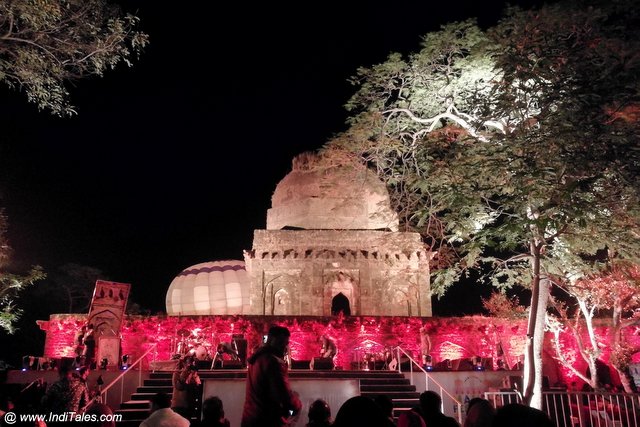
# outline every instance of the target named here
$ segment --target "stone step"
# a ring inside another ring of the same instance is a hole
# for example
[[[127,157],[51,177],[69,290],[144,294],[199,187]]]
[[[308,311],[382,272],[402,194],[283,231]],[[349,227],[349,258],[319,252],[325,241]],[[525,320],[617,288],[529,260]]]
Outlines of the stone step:
[[[374,379],[366,378],[360,380],[360,385],[377,385],[382,384],[393,385],[391,384],[398,385],[405,385],[410,384],[410,380],[405,378],[384,378]]]
[[[139,393],[157,393],[161,392],[169,394],[171,394],[173,390],[171,383],[170,383],[166,385],[145,385],[138,387],[136,391]]]
[[[391,400],[402,399],[404,400],[409,399],[418,399],[420,394],[416,392],[392,391],[385,391],[383,392],[361,392],[361,395],[367,397],[374,399],[380,395],[384,395],[388,396]]]
[[[171,377],[167,377],[169,378],[153,378],[144,380],[144,385],[167,385],[167,384],[171,385]]]
[[[147,400],[128,400],[130,401],[122,402],[121,405],[121,409],[146,409],[146,410],[150,409],[151,403],[151,401]]]
[[[151,372],[149,375],[149,379],[162,379],[171,378],[173,373],[171,372],[166,372],[160,371],[158,372]]]
[[[378,384],[362,385],[361,383],[360,390],[362,392],[416,392],[416,387],[412,385],[408,384],[404,385],[392,384]]]
[[[121,414],[123,420],[137,420],[141,421],[149,416],[149,409],[120,409],[115,411],[116,414]]]
[[[407,407],[395,408],[393,410],[393,417],[397,419],[403,412],[407,412],[411,410],[416,406],[418,406],[419,405],[415,405],[411,407]]]
[[[406,408],[410,409],[414,407],[419,405],[419,396],[418,398],[400,399],[395,399],[392,401],[394,409],[399,409]]]
[[[145,400],[149,401],[153,398],[152,397],[156,395],[156,393],[140,393],[136,392],[131,395],[131,400],[139,401],[141,400]],[[168,393],[170,397],[172,393]]]
[[[404,379],[404,375],[396,371],[388,371],[384,370],[376,371],[341,370],[313,371],[304,369],[302,370],[291,369],[289,372],[289,378],[345,378],[350,379],[354,378],[363,379]],[[246,378],[247,369],[239,370],[199,370],[199,375],[202,379],[207,378]],[[150,380],[172,379],[172,372],[152,372],[150,375]]]

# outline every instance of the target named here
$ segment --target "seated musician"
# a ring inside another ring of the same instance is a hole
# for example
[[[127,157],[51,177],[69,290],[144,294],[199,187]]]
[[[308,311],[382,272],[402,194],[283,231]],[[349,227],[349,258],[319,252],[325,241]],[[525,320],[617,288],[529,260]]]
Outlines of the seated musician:
[[[223,359],[224,354],[229,355],[231,359],[235,361],[240,360],[238,351],[235,342],[220,342],[216,349],[216,353],[212,360],[211,369],[214,369],[218,360],[222,363],[224,363],[224,357]]]
[[[220,342],[217,348],[217,352],[221,358],[223,354],[227,354],[230,355],[233,360],[239,360],[239,356],[234,342]]]

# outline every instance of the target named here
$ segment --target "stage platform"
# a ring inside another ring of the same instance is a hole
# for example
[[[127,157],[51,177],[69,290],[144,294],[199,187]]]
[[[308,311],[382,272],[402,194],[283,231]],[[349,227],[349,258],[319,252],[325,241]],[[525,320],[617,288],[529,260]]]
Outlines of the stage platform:
[[[300,420],[296,425],[303,426],[308,420],[308,407],[315,399],[322,398],[328,402],[334,416],[342,404],[351,397],[358,395],[373,397],[380,394],[384,394],[392,398],[396,412],[407,410],[418,404],[419,394],[428,388],[440,392],[440,385],[454,395],[455,399],[463,403],[474,397],[480,397],[485,391],[496,390],[511,376],[515,376],[519,372],[509,371],[465,371],[431,372],[427,382],[422,371],[413,373],[382,370],[373,371],[353,370],[324,370],[292,369],[288,372],[292,389],[298,393],[304,406]],[[221,398],[224,404],[226,415],[233,425],[239,425],[244,401],[246,374],[246,369],[218,369],[198,371],[203,383],[203,399],[214,395]],[[154,372],[144,384],[123,406],[126,412],[125,419],[132,420],[143,415],[138,408],[141,402],[147,400],[158,391],[171,392],[171,372]],[[447,415],[457,417],[457,407],[451,398],[443,396],[444,411]]]
[[[481,397],[485,391],[498,391],[505,383],[521,375],[521,371],[458,371],[430,372],[428,381],[423,372],[402,372],[383,370],[324,370],[290,369],[289,374],[292,389],[299,393],[304,406],[298,426],[306,424],[308,407],[315,399],[322,398],[330,404],[334,417],[343,402],[357,394],[372,397],[383,393],[392,398],[396,412],[406,410],[418,404],[418,395],[427,388],[440,393],[440,385],[462,403],[474,397]],[[171,379],[172,370],[168,369],[172,361],[166,361],[166,371],[134,371],[124,377],[123,400],[120,400],[120,387],[108,396],[108,405],[123,414],[124,420],[122,426],[137,426],[148,415],[149,399],[158,392],[172,393]],[[203,383],[203,398],[215,395],[223,400],[226,415],[233,425],[239,425],[244,402],[246,375],[246,369],[203,369],[198,371]],[[51,384],[56,380],[56,371],[10,371],[7,380],[19,389],[39,377]],[[107,384],[120,374],[119,370],[98,370],[91,373],[89,383],[94,385],[99,375]],[[444,413],[457,418],[457,407],[452,399],[443,395]],[[143,380],[142,386],[137,385],[138,377]]]

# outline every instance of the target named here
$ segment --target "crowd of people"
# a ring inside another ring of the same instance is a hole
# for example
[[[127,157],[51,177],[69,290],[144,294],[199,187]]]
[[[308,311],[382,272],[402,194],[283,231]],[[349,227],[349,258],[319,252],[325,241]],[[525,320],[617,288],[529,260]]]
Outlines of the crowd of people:
[[[56,414],[57,419],[46,421],[42,419],[29,423],[20,422],[16,425],[34,425],[38,427],[69,425],[73,420],[73,425],[80,426],[98,425],[106,427],[116,426],[114,422],[100,423],[87,422],[91,415],[96,415],[96,420],[101,415],[113,415],[113,411],[108,406],[103,404],[97,398],[99,388],[90,386],[88,379],[91,370],[89,366],[74,368],[73,364],[66,363],[61,365],[58,369],[58,380],[50,384],[41,379],[36,379],[25,387],[14,397],[2,396],[0,403],[0,425],[10,425],[9,421],[4,419],[4,415],[8,412],[23,415],[34,415],[45,416],[49,414]],[[71,417],[85,413],[85,418],[80,422],[75,422]]]
[[[288,366],[285,360],[290,334],[287,328],[275,326],[270,329],[265,344],[249,357],[244,405],[240,427],[282,427],[294,425],[301,425],[305,422],[300,419],[303,405],[298,395],[291,389],[288,379]],[[325,401],[319,398],[309,405],[307,427],[348,427],[357,426],[380,427],[460,427],[457,421],[441,413],[442,403],[441,396],[431,390],[420,394],[419,405],[394,417],[393,402],[388,396],[378,395],[375,400],[362,396],[356,396],[344,401],[333,420],[330,405]],[[196,360],[189,355],[179,360],[172,378],[172,394],[158,393],[152,397],[150,414],[139,427],[231,427],[225,416],[223,402],[216,395],[199,402],[202,391]],[[39,398],[31,399],[36,413],[67,413],[114,414],[107,406],[94,399],[98,390],[90,390],[87,380],[91,367],[91,358],[86,358],[87,363],[78,370],[64,364],[59,370],[60,379],[49,386],[35,382],[28,387],[40,392]],[[467,414],[463,427],[545,427],[553,425],[544,412],[525,406],[513,404],[503,406],[496,411],[487,400],[476,398],[468,403]],[[5,399],[0,404],[0,414],[13,409],[12,402]],[[86,425],[115,426],[115,422],[111,421]],[[39,427],[44,427],[44,423],[35,423]]]

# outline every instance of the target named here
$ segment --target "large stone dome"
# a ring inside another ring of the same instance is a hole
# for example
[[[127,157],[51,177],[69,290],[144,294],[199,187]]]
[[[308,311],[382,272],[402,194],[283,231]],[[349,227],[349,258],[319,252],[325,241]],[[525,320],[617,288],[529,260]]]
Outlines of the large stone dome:
[[[230,260],[226,261],[205,262],[195,265],[184,270],[176,276],[170,285],[166,295],[166,307],[168,315],[210,315],[243,314],[249,313],[249,301],[250,283],[243,261]]]
[[[267,229],[274,230],[289,228],[311,229],[376,230],[398,231],[398,218],[390,206],[389,194],[385,186],[374,173],[363,166],[347,159],[311,154],[304,154],[294,158],[292,171],[278,184],[272,198],[272,208],[267,211]]]

